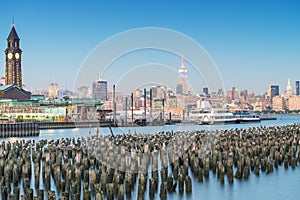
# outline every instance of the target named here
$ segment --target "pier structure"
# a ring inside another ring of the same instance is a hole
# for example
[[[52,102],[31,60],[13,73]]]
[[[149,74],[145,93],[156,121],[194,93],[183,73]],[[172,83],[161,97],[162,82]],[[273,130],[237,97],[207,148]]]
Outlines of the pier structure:
[[[6,124],[0,124],[0,138],[13,137],[23,137],[34,136],[38,136],[40,131],[39,124],[40,123],[10,123]]]
[[[135,189],[138,199],[145,199],[147,195],[151,199],[158,197],[165,199],[173,193],[191,195],[194,190],[193,184],[203,184],[204,180],[217,179],[220,184],[234,184],[235,180],[246,180],[251,176],[258,176],[262,174],[273,175],[277,168],[281,167],[294,169],[299,166],[300,124],[266,127],[253,127],[246,129],[214,130],[166,132],[147,134],[141,134],[104,135],[92,134],[88,137],[76,138],[63,138],[48,140],[42,139],[38,141],[32,140],[1,141],[0,146],[0,174],[1,180],[0,187],[2,199],[46,199],[126,199],[131,199]],[[211,177],[212,173],[217,175]],[[29,183],[33,180],[33,185]]]

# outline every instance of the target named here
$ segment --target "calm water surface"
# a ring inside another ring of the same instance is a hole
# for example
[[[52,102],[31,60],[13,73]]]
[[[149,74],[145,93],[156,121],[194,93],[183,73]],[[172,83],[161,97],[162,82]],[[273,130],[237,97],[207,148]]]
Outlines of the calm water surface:
[[[193,190],[191,195],[187,196],[186,194],[180,195],[177,193],[168,194],[168,199],[208,199],[215,200],[219,199],[226,200],[239,200],[243,199],[248,200],[260,199],[265,200],[284,199],[284,200],[300,198],[300,167],[299,165],[294,169],[285,169],[281,166],[270,174],[262,173],[258,176],[251,174],[248,180],[240,180],[234,179],[234,184],[230,185],[225,177],[225,184],[222,185],[218,180],[215,173],[214,175],[211,171],[208,181],[204,179],[203,183],[198,183],[192,174]],[[273,126],[300,123],[300,115],[283,115],[281,116],[277,116],[277,120],[263,121],[261,123],[249,124],[238,124],[219,126],[210,126],[186,125],[176,125],[148,127],[115,128],[112,129],[115,134],[134,133],[151,133],[163,131],[176,131],[180,130],[184,131],[193,130],[203,130],[241,128],[245,128],[261,126]],[[21,138],[26,140],[31,139],[39,140],[40,139],[51,139],[76,137],[85,137],[89,135],[89,133],[93,134],[96,133],[96,129],[92,128],[92,129],[86,128],[88,129],[69,129],[47,130],[42,130],[39,137],[33,137]],[[100,134],[106,135],[111,133],[108,128],[100,128]],[[131,199],[137,199],[137,186],[135,186],[136,190],[132,194]],[[20,138],[8,138],[0,140],[12,141],[20,140]],[[145,199],[148,199],[148,189],[145,194]],[[158,193],[155,198],[159,199]]]

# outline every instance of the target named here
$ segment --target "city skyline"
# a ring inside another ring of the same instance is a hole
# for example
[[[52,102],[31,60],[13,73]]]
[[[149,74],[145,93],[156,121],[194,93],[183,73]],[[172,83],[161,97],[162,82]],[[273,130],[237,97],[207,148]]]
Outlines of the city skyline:
[[[288,93],[290,95],[294,95],[299,96],[300,92],[299,86],[297,90],[297,83],[299,85],[299,81],[297,80],[289,84],[290,79],[287,79],[287,84],[282,86],[283,85],[277,85],[275,84],[267,86],[265,91],[262,93],[256,93],[253,91],[249,91],[248,88],[240,88],[237,86],[233,86],[229,89],[223,90],[222,88],[215,90],[210,91],[208,87],[199,88],[200,92],[193,92],[187,95],[201,95],[205,94],[208,95],[212,93],[215,94],[220,92],[227,93],[235,89],[239,96],[241,92],[246,91],[257,96],[261,96],[264,95],[272,97],[277,96]],[[93,88],[95,83],[98,82],[105,83],[105,88],[106,93],[113,91],[113,87],[109,88],[108,86],[109,84],[106,80],[98,79],[94,79],[90,85],[83,85],[75,90],[76,91],[71,91],[67,88],[59,87],[56,82],[50,82],[48,88],[40,90],[35,90],[37,91],[32,90],[33,94],[44,94],[46,90],[50,93],[49,86],[56,85],[57,89],[57,92],[62,91],[60,92],[66,91],[78,96],[81,98],[85,98],[87,96],[91,96],[88,98],[92,98],[93,94]],[[164,87],[169,90],[176,94],[176,90],[165,85],[156,84],[150,85],[150,84],[144,87],[140,87],[130,88],[130,92],[125,92],[117,88],[116,87],[117,92],[121,93],[122,95],[127,96],[137,90],[142,90],[146,89],[148,91],[153,87]],[[85,95],[81,96],[82,89],[86,90],[84,91]],[[286,88],[289,87],[289,89]]]
[[[15,20],[16,28],[22,42],[20,48],[24,51],[22,60],[23,76],[23,81],[26,85],[28,90],[47,89],[49,82],[57,82],[60,87],[72,88],[75,77],[80,65],[92,49],[110,36],[129,29],[149,26],[169,28],[183,33],[194,39],[206,49],[218,67],[227,90],[234,86],[260,94],[265,92],[269,85],[279,85],[285,89],[286,81],[290,77],[294,93],[295,88],[294,83],[299,80],[300,74],[296,72],[299,62],[300,42],[298,38],[300,31],[300,15],[297,10],[299,4],[295,1],[275,1],[271,3],[258,1],[244,2],[233,1],[229,2],[219,2],[216,7],[214,1],[203,1],[190,3],[180,2],[175,3],[159,2],[119,2],[116,8],[112,2],[100,3],[96,1],[83,2],[53,1],[42,4],[34,4],[30,2],[17,1],[18,5],[13,10],[7,9],[0,13],[1,22],[0,27],[0,48],[4,51],[6,47],[6,39],[9,33],[13,16]],[[0,58],[2,68],[0,75],[4,75],[5,57],[4,52]],[[174,69],[178,70],[178,60],[174,59],[170,62]],[[205,85],[201,85],[198,90],[201,91]],[[157,14],[153,15],[152,10],[156,10]],[[75,16],[71,13],[83,13]],[[213,9],[216,13],[207,12]],[[55,16],[51,13],[55,9]],[[5,2],[2,7],[6,7]]]

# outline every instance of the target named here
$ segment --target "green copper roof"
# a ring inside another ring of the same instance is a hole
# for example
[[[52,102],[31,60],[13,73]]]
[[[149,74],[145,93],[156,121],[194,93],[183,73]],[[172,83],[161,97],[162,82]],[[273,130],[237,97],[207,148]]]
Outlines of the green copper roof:
[[[11,87],[13,85],[2,85],[1,87],[0,85],[0,90],[2,90],[2,91],[7,89]]]

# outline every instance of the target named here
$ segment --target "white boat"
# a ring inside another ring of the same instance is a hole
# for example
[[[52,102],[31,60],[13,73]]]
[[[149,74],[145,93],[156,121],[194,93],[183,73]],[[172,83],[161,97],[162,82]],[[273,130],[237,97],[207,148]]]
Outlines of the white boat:
[[[199,116],[199,124],[231,124],[236,123],[236,119],[233,113],[229,112],[226,110],[220,110],[216,111],[212,110],[211,111],[207,110],[205,110],[201,112]]]
[[[187,118],[189,119],[186,119],[190,122],[197,123],[199,122],[199,117],[203,111],[198,109],[196,110],[195,108],[193,111],[192,109],[189,113]]]
[[[246,111],[237,111],[233,113],[233,114],[236,119],[236,123],[249,123],[260,122],[261,120],[259,115],[254,112]]]

